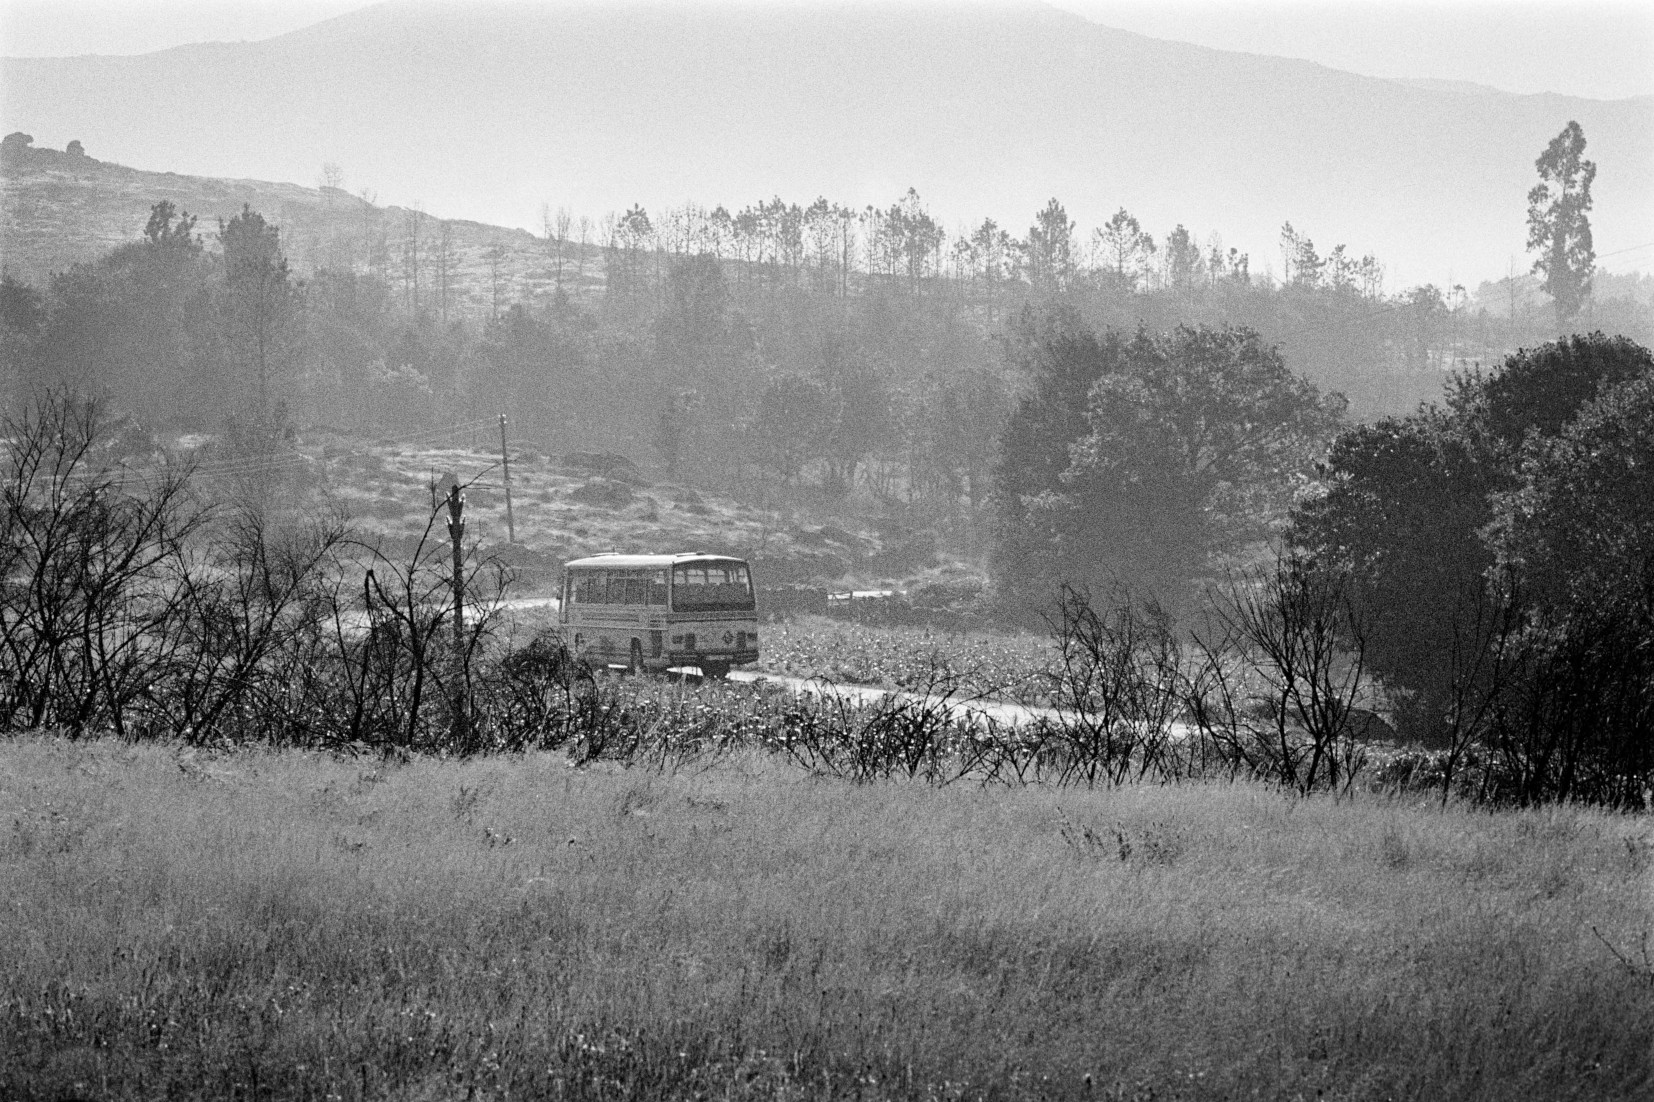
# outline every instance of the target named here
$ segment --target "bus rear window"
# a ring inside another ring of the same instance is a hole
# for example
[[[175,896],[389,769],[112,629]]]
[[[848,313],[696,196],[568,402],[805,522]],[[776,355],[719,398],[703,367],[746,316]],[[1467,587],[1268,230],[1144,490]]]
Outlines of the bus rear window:
[[[750,610],[755,607],[748,569],[744,564],[696,563],[673,567],[673,608],[677,610]]]

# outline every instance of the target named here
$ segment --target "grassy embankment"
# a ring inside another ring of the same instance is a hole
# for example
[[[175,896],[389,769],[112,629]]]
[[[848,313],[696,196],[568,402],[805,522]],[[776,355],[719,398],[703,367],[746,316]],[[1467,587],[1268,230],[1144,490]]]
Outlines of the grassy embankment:
[[[1634,953],[1654,905],[1654,830],[1647,821],[1572,809],[1491,814],[1373,798],[1296,800],[1247,784],[1097,791],[846,783],[813,779],[777,759],[739,756],[671,772],[569,767],[560,755],[394,764],[250,751],[220,756],[28,737],[0,743],[6,936],[0,940],[0,1098],[634,1097],[1637,1098],[1653,1087],[1654,989]],[[1593,925],[1638,963],[1627,968],[1592,933]]]

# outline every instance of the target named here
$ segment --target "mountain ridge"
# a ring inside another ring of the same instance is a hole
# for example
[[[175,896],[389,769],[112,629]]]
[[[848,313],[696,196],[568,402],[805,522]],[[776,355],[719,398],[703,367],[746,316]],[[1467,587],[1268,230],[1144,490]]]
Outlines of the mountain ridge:
[[[1618,102],[1442,89],[1341,71],[1308,61],[1219,51],[1108,28],[1047,6],[706,8],[689,12],[645,4],[563,7],[384,3],[254,43],[196,44],[148,55],[80,61],[21,59],[5,64],[3,126],[83,140],[124,163],[160,163],[195,175],[301,179],[330,159],[405,204],[488,222],[532,226],[542,201],[588,213],[698,201],[737,206],[771,194],[886,206],[912,185],[951,230],[993,217],[1016,233],[1055,194],[1085,232],[1125,206],[1159,237],[1179,221],[1203,236],[1216,231],[1266,264],[1286,220],[1317,240],[1379,255],[1400,284],[1500,272],[1525,243],[1525,197],[1538,151],[1572,117],[1579,117],[1600,167],[1594,216],[1600,251],[1635,243],[1654,220],[1654,96]]]

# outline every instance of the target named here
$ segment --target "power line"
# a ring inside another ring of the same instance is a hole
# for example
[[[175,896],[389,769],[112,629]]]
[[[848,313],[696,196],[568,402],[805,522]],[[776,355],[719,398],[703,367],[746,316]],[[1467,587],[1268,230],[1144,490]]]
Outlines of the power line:
[[[268,470],[283,469],[308,464],[311,459],[299,453],[286,453],[282,455],[266,457],[249,457],[226,461],[220,464],[203,466],[188,472],[191,474],[209,477],[231,476]]]
[[[491,426],[494,422],[494,418],[482,418],[476,420],[459,423],[445,427],[429,429],[416,433],[396,438],[397,444],[408,444],[479,429],[485,426]]]
[[[1597,254],[1598,259],[1608,256],[1619,255],[1628,252],[1638,251],[1643,249],[1654,248],[1654,242],[1649,242],[1599,254]]]

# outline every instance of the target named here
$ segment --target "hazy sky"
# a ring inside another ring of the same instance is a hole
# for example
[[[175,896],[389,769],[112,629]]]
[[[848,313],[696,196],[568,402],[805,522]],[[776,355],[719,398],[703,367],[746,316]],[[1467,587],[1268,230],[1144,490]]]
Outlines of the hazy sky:
[[[1499,0],[1495,2],[1422,2],[1414,0],[1054,0],[1060,6],[1110,26],[1216,48],[1303,58],[1366,75],[1467,80],[1521,93],[1555,92],[1601,99],[1654,93],[1654,3],[1649,0]],[[366,5],[360,0],[0,0],[0,53],[11,56],[59,56],[92,53],[143,53],[191,42],[267,38]]]

